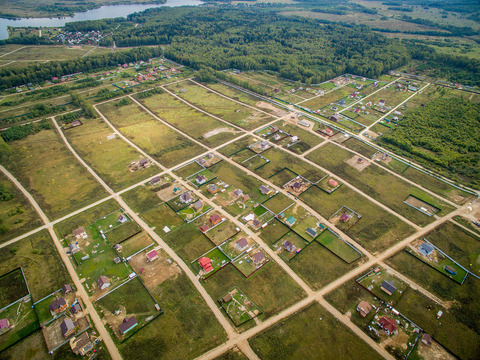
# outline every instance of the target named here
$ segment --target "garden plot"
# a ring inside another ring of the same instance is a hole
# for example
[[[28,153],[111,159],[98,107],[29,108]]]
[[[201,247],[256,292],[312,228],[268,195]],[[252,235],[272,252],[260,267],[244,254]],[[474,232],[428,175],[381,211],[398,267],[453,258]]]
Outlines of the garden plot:
[[[2,308],[30,294],[29,293],[27,285],[22,272],[21,268],[16,268],[18,269],[13,270],[8,273],[1,276],[0,279],[0,308]]]
[[[236,225],[232,223],[227,220],[225,220],[220,223],[211,227],[203,233],[216,245],[218,245],[229,239],[239,233],[240,229]]]
[[[43,327],[42,331],[48,351],[52,352],[61,345],[67,340],[72,338],[78,334],[90,328],[90,323],[88,317],[78,317],[74,319],[67,316],[63,316]],[[73,323],[74,329],[69,335],[65,336],[62,333],[61,324],[65,321],[69,321],[70,319]]]
[[[35,310],[41,327],[50,322],[54,319],[65,314],[69,314],[70,307],[76,302],[76,295],[73,291],[66,294],[61,290],[63,289],[59,289],[50,295],[34,303]],[[66,308],[57,312],[52,313],[49,307],[54,301],[62,298],[66,301]]]
[[[212,209],[210,205],[206,203],[201,200],[197,200],[187,207],[184,208],[180,210],[177,214],[184,219],[184,221],[188,223],[192,221],[206,213]]]
[[[178,212],[183,209],[189,206],[189,204],[196,202],[198,200],[194,192],[188,191],[186,191],[173,198],[166,202],[166,203],[173,211]]]
[[[285,225],[281,222],[275,218],[266,227],[261,229],[260,236],[267,244],[271,245],[279,239],[290,231],[290,228]]]
[[[274,242],[273,247],[279,254],[279,255],[287,261],[291,261],[294,257],[306,248],[310,244],[307,241],[294,232],[291,231],[281,238],[275,243]]]
[[[214,248],[197,259],[191,262],[191,264],[194,269],[201,277],[205,279],[211,276],[224,267],[230,264],[230,259],[218,248]]]
[[[379,267],[377,267],[356,280],[357,282],[377,297],[392,306],[395,306],[399,301],[402,296],[403,292],[409,288],[408,284],[405,283],[396,277],[390,274],[389,270]]]
[[[333,193],[336,190],[343,184],[334,178],[335,177],[330,176],[326,176],[314,185],[318,187],[324,191],[329,194]]]
[[[348,232],[352,227],[356,225],[358,221],[362,218],[362,215],[347,207],[347,206],[343,206],[329,217],[328,221],[344,232]]]
[[[187,177],[186,180],[188,181],[194,186],[198,188],[207,184],[212,181],[216,180],[216,176],[211,172],[207,169],[204,169]]]
[[[242,231],[241,231],[220,245],[221,251],[228,256],[232,260],[236,258],[255,244],[255,242],[250,238]]]
[[[240,289],[234,288],[227,293],[218,300],[224,310],[235,325],[238,326],[248,321],[253,319],[261,314],[262,312]]]
[[[326,229],[328,230],[323,232],[316,240],[317,241],[328,249],[333,253],[349,264],[355,261],[363,255],[351,245],[330,230],[330,229]]]
[[[306,240],[310,242],[311,241],[326,228],[323,224],[321,224],[319,219],[305,209],[305,208],[298,204],[295,204],[295,206],[290,207],[284,212],[280,213],[277,217],[282,222],[289,227]]]

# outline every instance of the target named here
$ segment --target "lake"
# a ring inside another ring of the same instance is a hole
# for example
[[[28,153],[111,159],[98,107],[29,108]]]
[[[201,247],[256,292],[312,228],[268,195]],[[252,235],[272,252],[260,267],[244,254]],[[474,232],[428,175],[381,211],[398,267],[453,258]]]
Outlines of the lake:
[[[24,27],[28,26],[37,27],[60,27],[69,22],[89,20],[95,20],[107,18],[124,17],[132,13],[142,11],[151,8],[162,7],[166,6],[170,7],[185,6],[195,6],[203,3],[199,0],[167,0],[167,3],[163,4],[157,4],[143,5],[139,4],[129,5],[121,5],[103,6],[99,8],[78,13],[71,17],[51,18],[26,18],[17,20],[13,20],[0,18],[0,40],[8,38],[7,26],[18,27]]]

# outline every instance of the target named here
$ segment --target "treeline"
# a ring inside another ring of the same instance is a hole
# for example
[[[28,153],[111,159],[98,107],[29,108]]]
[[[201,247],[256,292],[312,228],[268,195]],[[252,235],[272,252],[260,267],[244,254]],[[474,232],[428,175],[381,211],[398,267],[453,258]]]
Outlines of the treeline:
[[[31,123],[23,125],[15,125],[1,132],[1,137],[5,142],[9,142],[23,139],[29,135],[37,133],[42,130],[47,130],[52,128],[51,122],[46,119],[44,119],[39,122],[35,123]]]
[[[475,186],[480,187],[480,134],[478,130],[480,126],[480,106],[463,99],[453,98],[441,98],[428,103],[423,107],[415,110],[408,114],[391,133],[380,138],[380,143],[403,154],[412,157],[428,166],[433,166],[439,171]]]
[[[29,83],[39,83],[43,81],[51,79],[53,77],[60,77],[64,75],[82,72],[86,72],[108,68],[125,63],[136,62],[140,60],[144,60],[162,55],[162,49],[159,47],[142,47],[133,49],[128,51],[116,52],[115,53],[56,62],[52,61],[31,66],[24,68],[18,68],[0,69],[0,89],[6,89]]]
[[[470,27],[459,27],[447,24],[441,24],[431,20],[419,18],[413,18],[406,15],[402,15],[400,20],[412,23],[429,26],[434,27],[445,30],[449,32],[454,36],[467,36],[478,35],[479,33],[478,31],[473,29]]]
[[[50,44],[54,43],[50,40],[42,37],[42,38],[35,35],[24,35],[26,36],[21,35],[23,36],[18,36],[10,37],[6,39],[2,40],[0,40],[0,46],[3,45],[12,44],[33,45],[41,45]]]
[[[0,121],[4,123],[16,123],[24,121],[30,119],[51,115],[57,114],[66,111],[66,106],[64,105],[57,106],[53,105],[48,105],[41,103],[40,104],[36,104],[25,110],[28,112],[18,116],[3,118],[2,117]]]
[[[77,106],[81,108],[83,111],[84,116],[88,118],[96,118],[97,114],[95,110],[92,105],[87,102],[86,101],[86,100],[77,93],[71,93],[70,96],[71,94],[72,103]]]

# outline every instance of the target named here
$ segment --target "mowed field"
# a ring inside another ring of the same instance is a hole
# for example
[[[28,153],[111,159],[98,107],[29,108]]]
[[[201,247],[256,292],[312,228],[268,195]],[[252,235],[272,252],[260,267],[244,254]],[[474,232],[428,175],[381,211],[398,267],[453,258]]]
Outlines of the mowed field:
[[[243,131],[236,129],[227,123],[223,122],[194,109],[180,100],[167,93],[157,94],[145,99],[139,99],[140,102],[162,119],[202,143],[210,147],[215,147],[240,135]]]
[[[12,150],[12,154],[4,164],[32,195],[46,214],[52,218],[60,217],[97,200],[107,195],[106,191],[100,186],[88,172],[74,157],[65,146],[58,133],[53,130],[44,130],[34,135],[30,135],[24,139],[8,143]]]
[[[178,132],[170,128],[156,119],[143,109],[132,101],[129,105],[123,106],[116,106],[120,101],[113,101],[98,106],[98,109],[120,132],[163,165],[167,167],[171,167],[206,151],[206,149],[190,140]]]
[[[196,84],[191,81],[187,80],[182,82],[172,84],[168,86],[168,90],[174,92],[183,99],[207,112],[219,117],[228,122],[236,125],[244,129],[250,130],[257,128],[266,123],[274,120],[275,118],[263,112],[238,103],[221,96],[208,89]]]
[[[64,133],[70,143],[81,157],[91,166],[112,189],[116,191],[139,182],[161,171],[156,165],[152,165],[147,168],[135,171],[130,171],[128,165],[143,158],[143,156],[121,139],[119,137],[109,138],[113,133],[112,129],[104,122],[100,119],[84,120],[82,126],[69,129],[64,131]]]
[[[0,191],[2,195],[2,200],[0,200],[0,243],[8,240],[41,225],[42,222],[32,206],[29,202],[10,180],[0,172]]]

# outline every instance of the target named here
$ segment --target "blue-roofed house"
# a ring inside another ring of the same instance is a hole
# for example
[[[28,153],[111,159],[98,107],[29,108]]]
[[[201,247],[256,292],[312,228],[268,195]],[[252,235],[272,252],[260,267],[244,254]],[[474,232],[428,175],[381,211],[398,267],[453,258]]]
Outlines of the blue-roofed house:
[[[419,252],[423,255],[425,256],[429,256],[433,251],[434,250],[434,246],[431,244],[427,243],[423,243],[419,248]]]

